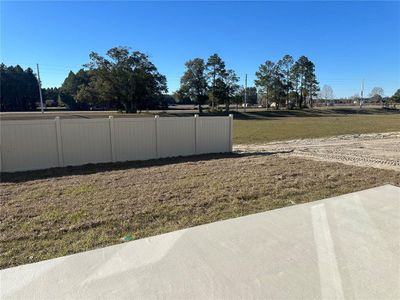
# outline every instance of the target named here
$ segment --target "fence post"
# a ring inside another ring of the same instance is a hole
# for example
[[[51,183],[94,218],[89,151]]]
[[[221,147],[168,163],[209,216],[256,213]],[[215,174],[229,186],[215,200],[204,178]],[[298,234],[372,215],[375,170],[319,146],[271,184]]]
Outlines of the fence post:
[[[195,132],[194,136],[195,140],[195,154],[198,154],[198,127],[199,127],[198,125],[199,115],[197,114],[194,115],[195,127]]]
[[[56,131],[57,149],[58,159],[58,163],[59,167],[63,167],[64,166],[63,151],[62,141],[61,128],[61,123],[60,118],[58,115],[55,119]]]
[[[229,152],[232,152],[233,148],[233,114],[229,114]]]
[[[115,137],[114,124],[114,120],[113,116],[109,116],[109,120],[110,136],[110,144],[111,160],[112,162],[116,162],[115,142]]]
[[[155,137],[156,153],[156,158],[158,158],[160,157],[159,148],[159,123],[158,125],[159,121],[159,116],[157,115],[155,115]]]

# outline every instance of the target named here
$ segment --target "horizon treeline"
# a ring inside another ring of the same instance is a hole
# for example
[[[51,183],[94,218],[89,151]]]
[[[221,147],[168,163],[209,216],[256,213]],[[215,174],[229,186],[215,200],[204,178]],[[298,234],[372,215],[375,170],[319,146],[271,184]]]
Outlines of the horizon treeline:
[[[324,101],[334,97],[332,89],[325,85],[319,95],[320,88],[316,76],[314,63],[304,55],[295,60],[292,56],[286,55],[276,62],[268,60],[261,64],[256,72],[255,87],[247,87],[246,91],[243,86],[239,85],[239,78],[233,69],[227,68],[225,61],[216,53],[207,58],[193,58],[185,63],[185,70],[180,81],[180,88],[170,96],[168,94],[166,77],[160,73],[147,55],[139,51],[133,51],[126,47],[115,47],[110,49],[102,56],[95,52],[90,53],[88,63],[76,73],[70,71],[60,87],[42,89],[43,98],[47,106],[65,106],[71,110],[108,109],[115,109],[131,113],[154,109],[167,109],[170,104],[177,103],[198,105],[200,113],[204,104],[208,104],[211,111],[224,109],[228,112],[231,104],[242,105],[246,92],[248,104],[253,105],[261,103],[266,107],[300,109],[313,106],[317,96]],[[1,90],[0,111],[34,111],[39,101],[39,88],[37,79],[31,68],[24,70],[19,66],[7,66],[1,63],[0,68]]]
[[[37,79],[31,68],[24,70],[18,65],[8,67],[1,63],[0,68],[0,86],[1,90],[0,95],[0,111],[31,111],[36,110],[36,103],[39,99],[39,88]]]
[[[275,63],[269,60],[260,65],[256,74],[255,86],[249,94],[256,97],[250,97],[248,104],[254,104],[258,101],[257,97],[260,95],[260,102],[264,102],[267,107],[273,105],[275,108],[284,107],[291,109],[296,107],[300,109],[306,107],[312,107],[316,96],[320,89],[316,77],[314,63],[305,56],[301,56],[296,62],[291,55],[285,55],[282,59]],[[238,85],[239,79],[234,70],[226,68],[225,63],[218,54],[213,54],[206,61],[201,58],[195,58],[185,63],[186,69],[181,79],[181,87],[176,93],[176,98],[183,101],[189,99],[198,106],[201,113],[201,106],[208,103],[213,110],[216,105],[224,105],[227,112],[231,103],[237,103],[241,100],[245,90]]]

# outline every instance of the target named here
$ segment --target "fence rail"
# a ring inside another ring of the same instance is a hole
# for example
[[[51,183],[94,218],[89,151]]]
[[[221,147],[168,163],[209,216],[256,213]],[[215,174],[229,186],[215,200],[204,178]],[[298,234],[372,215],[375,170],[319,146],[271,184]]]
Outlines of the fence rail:
[[[200,117],[196,116],[192,117],[140,118],[115,118],[111,116],[107,119],[61,119],[57,117],[53,120],[36,120],[4,121],[0,123],[1,133],[0,172],[10,172],[43,169],[55,167],[73,166],[94,163],[115,162],[140,160],[211,153],[232,152],[232,131],[233,117]]]

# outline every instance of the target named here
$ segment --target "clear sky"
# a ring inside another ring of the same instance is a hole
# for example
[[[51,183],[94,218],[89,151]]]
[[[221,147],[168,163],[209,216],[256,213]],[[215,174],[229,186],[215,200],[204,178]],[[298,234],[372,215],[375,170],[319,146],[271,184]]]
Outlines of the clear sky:
[[[180,77],[184,70],[184,62],[195,57],[206,58],[216,52],[225,60],[228,67],[234,69],[243,81],[244,74],[248,74],[249,85],[253,85],[254,74],[260,64],[267,60],[277,60],[287,53],[297,58],[301,55],[307,55],[316,65],[317,77],[321,85],[330,84],[338,97],[351,96],[359,92],[361,79],[365,79],[366,94],[375,86],[383,87],[386,95],[392,95],[400,85],[400,2],[299,2],[175,2],[91,1],[29,2],[1,1],[1,61],[7,64],[19,64],[25,68],[40,63],[42,80],[44,87],[59,86],[70,70],[76,71],[89,60],[88,55],[93,50],[103,55],[108,48],[121,45],[147,53],[162,74],[166,75],[170,92],[178,89]]]

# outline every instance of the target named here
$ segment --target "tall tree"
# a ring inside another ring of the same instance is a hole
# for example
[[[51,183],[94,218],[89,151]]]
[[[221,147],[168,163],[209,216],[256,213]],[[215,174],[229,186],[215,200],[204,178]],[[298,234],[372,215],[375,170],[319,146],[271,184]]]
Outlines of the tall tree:
[[[379,87],[374,87],[371,91],[369,95],[371,100],[374,102],[381,103],[383,107],[384,105],[384,92],[383,88]]]
[[[320,94],[320,99],[325,101],[326,105],[328,104],[328,101],[332,100],[334,97],[334,93],[332,87],[330,85],[326,85],[326,83],[321,90],[319,96]]]
[[[246,94],[246,100],[247,104],[251,105],[255,105],[258,103],[258,99],[257,88],[255,87],[247,87]],[[244,99],[245,89],[242,85],[237,90],[232,100],[235,105],[236,103],[236,109],[238,109],[239,105],[243,104],[244,103]]]
[[[394,107],[395,108],[396,108],[396,104],[400,103],[400,89],[398,89],[393,95],[391,98],[391,101]]]
[[[319,82],[316,80],[315,69],[314,65],[311,61],[310,64],[307,74],[306,79],[306,86],[308,105],[309,107],[313,107],[314,103],[314,97],[317,97],[318,93],[320,90],[319,86]]]
[[[376,95],[380,95],[378,96],[384,97],[384,92],[383,88],[379,87],[374,87],[371,91],[369,95],[371,97],[375,96]]]
[[[180,92],[188,96],[194,103],[198,105],[199,113],[202,113],[202,107],[205,103],[208,98],[207,94],[208,88],[206,70],[206,66],[204,60],[200,58],[196,58],[188,61],[185,64],[186,69],[185,72],[181,78],[181,85]]]
[[[275,104],[275,106],[278,110],[279,106],[286,104],[285,103],[285,86],[283,80],[283,75],[279,66],[271,61],[267,60],[265,63],[260,65],[259,69],[256,73],[256,77],[255,84],[266,99],[270,105],[273,101]]]
[[[297,101],[297,107],[302,108],[307,99],[308,101],[308,105],[311,106],[313,105],[313,97],[316,96],[319,89],[318,84],[315,73],[315,67],[314,63],[309,60],[306,56],[302,56],[294,63],[291,71],[292,75],[291,77],[294,83],[296,93],[298,94]]]
[[[154,64],[150,61],[148,56],[138,51],[131,51],[126,47],[114,47],[106,52],[106,58],[93,51],[90,55],[91,62],[86,65],[90,71],[90,81],[84,90],[80,90],[81,94],[92,97],[98,101],[105,104],[116,103],[124,108],[125,112],[134,113],[146,107],[146,103],[153,98],[160,97],[163,93],[167,92],[166,80],[165,76],[160,74]]]
[[[43,88],[42,91],[43,99],[45,102],[47,107],[49,103],[50,104],[54,106],[65,106],[65,105],[61,100],[60,93],[60,89],[56,87],[52,87],[50,88]]]
[[[286,101],[285,106],[288,107],[289,101],[289,96],[294,84],[293,85],[292,79],[291,72],[294,62],[293,57],[289,55],[285,55],[282,59],[277,62],[277,66],[279,69],[279,71],[282,75],[282,83],[285,91],[286,97]]]
[[[236,110],[238,110],[239,106],[239,105],[243,104],[244,100],[244,96],[243,98],[244,93],[244,89],[242,86],[239,91],[235,95],[233,99],[233,102],[236,106]]]
[[[239,85],[238,84],[239,78],[233,70],[227,70],[223,76],[224,77],[218,78],[216,79],[215,95],[219,100],[225,104],[225,108],[226,112],[229,112],[229,108],[231,103],[232,102],[235,95],[239,89]]]
[[[191,104],[193,103],[190,98],[185,92],[180,89],[179,89],[172,94],[174,95],[172,95],[176,102],[180,104]]]
[[[59,92],[60,100],[70,109],[74,109],[83,108],[82,99],[78,97],[78,91],[89,84],[90,80],[90,75],[88,70],[80,69],[76,74],[71,70],[68,75],[62,84]],[[86,99],[86,103],[91,104],[90,99]]]
[[[256,86],[267,101],[267,105],[271,102],[268,102],[272,99],[273,93],[273,82],[275,75],[275,69],[276,71],[275,65],[272,61],[268,60],[265,63],[260,65],[258,70],[255,74],[257,79],[254,82]]]
[[[37,79],[33,72],[33,70],[29,68],[23,70],[19,65],[7,67],[5,64],[0,64],[0,85],[1,89],[0,94],[0,107],[1,111],[31,111],[36,110],[36,103],[40,101],[39,94],[39,88]]]
[[[209,57],[206,64],[208,81],[210,82],[211,90],[210,96],[211,100],[211,107],[213,111],[215,107],[215,104],[216,106],[218,100],[216,96],[217,80],[222,78],[227,75],[226,72],[225,66],[225,62],[220,58],[218,54],[215,53]]]
[[[256,105],[258,102],[257,88],[255,87],[247,87],[246,92],[246,102],[250,105]],[[243,87],[239,92],[241,94],[242,100],[244,97],[244,93],[245,89]]]

